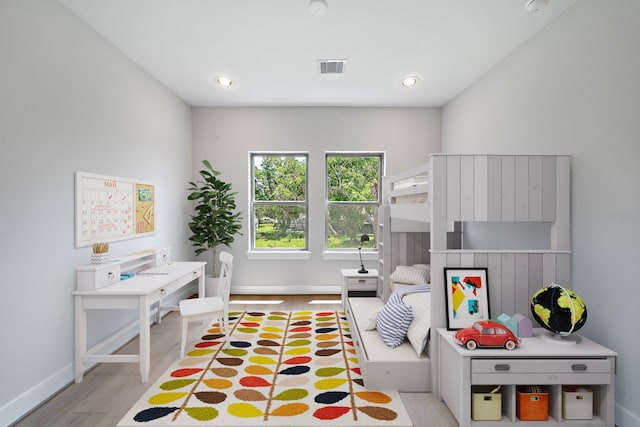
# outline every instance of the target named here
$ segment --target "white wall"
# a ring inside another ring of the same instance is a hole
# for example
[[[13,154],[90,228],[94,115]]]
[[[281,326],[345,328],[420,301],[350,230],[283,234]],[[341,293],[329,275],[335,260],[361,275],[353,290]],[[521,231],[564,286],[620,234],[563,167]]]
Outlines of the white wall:
[[[186,219],[191,207],[186,200],[186,184],[191,178],[191,109],[53,0],[2,0],[0,5],[0,192],[2,200],[0,217],[1,327],[2,359],[0,374],[4,387],[0,388],[0,425],[7,425],[73,379],[73,302],[71,293],[75,288],[75,267],[89,263],[91,248],[74,249],[74,172],[78,170],[148,181],[157,184],[156,236],[112,243],[112,253],[119,254],[156,246],[172,246],[177,260],[193,257],[187,241]],[[113,312],[91,317],[91,341],[125,323],[132,316]]]
[[[323,292],[328,286],[341,284],[340,268],[358,268],[357,252],[352,255],[351,260],[327,261],[322,258],[324,246],[324,157],[326,151],[387,151],[387,174],[394,174],[428,161],[428,154],[440,151],[440,109],[428,108],[193,108],[193,167],[197,174],[203,158],[210,160],[213,166],[222,173],[221,178],[232,183],[233,190],[238,192],[237,201],[244,218],[243,235],[236,239],[232,249],[234,256],[234,293],[248,286],[259,286],[254,291],[265,293],[282,292]],[[249,260],[246,253],[249,247],[248,214],[249,181],[248,152],[264,150],[309,151],[309,244],[312,255],[310,260],[298,261]],[[375,269],[375,261],[367,261],[366,266]],[[308,285],[303,288],[296,285]]]
[[[616,422],[619,427],[640,427],[640,394],[638,390],[640,366],[637,362],[640,351],[637,328],[640,287],[637,283],[636,264],[640,258],[640,186],[640,84],[638,78],[640,74],[640,3],[636,0],[583,0],[443,108],[442,147],[445,152],[532,153],[559,153],[572,155],[572,219],[573,279],[572,287],[587,301],[588,321],[581,332],[618,352],[616,399]]]

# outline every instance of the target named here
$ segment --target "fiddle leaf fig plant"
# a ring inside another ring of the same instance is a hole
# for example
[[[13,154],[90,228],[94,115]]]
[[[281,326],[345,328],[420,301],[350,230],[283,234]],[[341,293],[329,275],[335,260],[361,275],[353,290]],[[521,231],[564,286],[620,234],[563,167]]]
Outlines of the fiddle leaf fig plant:
[[[191,220],[188,225],[193,235],[189,238],[195,248],[196,256],[211,249],[213,253],[213,275],[216,276],[217,264],[217,247],[221,245],[230,246],[234,241],[236,235],[241,234],[241,212],[236,212],[235,192],[232,192],[231,185],[217,177],[221,174],[212,168],[210,161],[202,160],[205,169],[199,171],[202,180],[190,182],[188,200],[195,201],[195,212],[190,218]]]

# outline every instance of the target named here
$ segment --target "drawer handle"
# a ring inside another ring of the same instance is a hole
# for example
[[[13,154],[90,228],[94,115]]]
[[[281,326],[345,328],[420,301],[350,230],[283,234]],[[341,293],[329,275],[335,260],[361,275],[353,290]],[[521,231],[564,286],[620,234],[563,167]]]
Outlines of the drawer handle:
[[[358,282],[360,283],[364,283],[367,281],[364,279],[359,279]]]
[[[571,367],[572,370],[575,371],[585,371],[587,370],[587,366],[584,364],[572,364]]]
[[[166,295],[166,291],[165,289],[161,289],[160,292],[162,296],[165,296]]]
[[[162,256],[163,260],[167,260],[168,258],[167,254],[163,254]]]
[[[508,364],[497,364],[493,366],[496,371],[509,371],[510,369],[510,365]]]
[[[108,279],[113,279],[115,277],[115,273],[111,272],[109,272],[107,273]]]

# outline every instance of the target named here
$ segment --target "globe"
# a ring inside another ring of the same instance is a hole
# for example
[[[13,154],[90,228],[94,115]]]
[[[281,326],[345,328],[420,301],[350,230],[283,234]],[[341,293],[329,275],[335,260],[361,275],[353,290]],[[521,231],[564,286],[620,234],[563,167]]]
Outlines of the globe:
[[[570,289],[566,288],[554,283],[537,291],[533,296],[531,300],[531,310],[533,317],[541,326],[557,335],[566,336],[578,330],[585,324],[587,317],[587,310],[583,299]]]

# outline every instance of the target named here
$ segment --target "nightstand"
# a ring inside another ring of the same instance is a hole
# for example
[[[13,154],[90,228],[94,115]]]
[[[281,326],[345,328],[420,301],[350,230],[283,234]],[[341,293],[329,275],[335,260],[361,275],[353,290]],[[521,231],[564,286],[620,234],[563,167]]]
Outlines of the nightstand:
[[[378,284],[378,271],[374,269],[369,269],[367,273],[358,273],[358,269],[342,269],[341,271],[343,279],[342,290],[342,301],[344,306],[346,306],[346,299],[350,296],[377,296]]]

